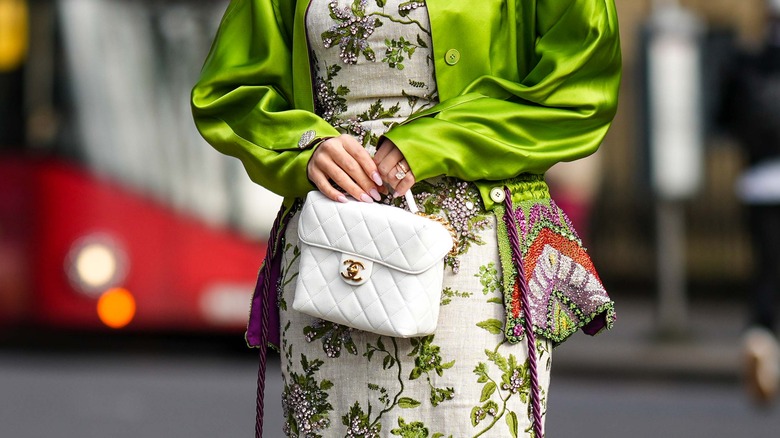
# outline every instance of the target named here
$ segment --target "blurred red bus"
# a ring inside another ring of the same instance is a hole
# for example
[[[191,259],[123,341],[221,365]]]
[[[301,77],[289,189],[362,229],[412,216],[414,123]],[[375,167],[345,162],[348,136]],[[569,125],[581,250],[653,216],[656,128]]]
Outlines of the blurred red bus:
[[[51,2],[29,2],[30,50],[23,62],[5,63],[6,72],[0,69],[0,94],[7,89],[24,98],[0,101],[0,115],[17,113],[27,126],[23,130],[8,117],[0,121],[0,133],[25,133],[21,141],[0,134],[0,168],[0,325],[25,325],[92,330],[118,329],[144,331],[239,332],[244,328],[257,271],[265,252],[264,240],[279,199],[251,184],[236,161],[215,153],[197,134],[189,114],[188,95],[227,2],[176,1],[142,2],[131,0],[63,0]]]
[[[69,328],[92,329],[103,327],[155,330],[194,331],[237,330],[242,327],[248,314],[250,296],[256,272],[265,250],[265,245],[228,230],[214,227],[133,192],[113,182],[98,178],[78,167],[55,160],[7,158],[0,159],[0,322],[8,324],[29,324]]]

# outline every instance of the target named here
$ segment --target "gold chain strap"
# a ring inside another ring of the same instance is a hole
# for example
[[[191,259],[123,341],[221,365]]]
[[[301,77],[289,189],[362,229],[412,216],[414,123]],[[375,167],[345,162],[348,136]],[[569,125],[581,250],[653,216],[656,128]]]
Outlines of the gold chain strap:
[[[413,213],[439,223],[443,225],[447,229],[451,236],[453,241],[453,246],[447,255],[455,257],[458,253],[459,247],[458,242],[459,242],[457,233],[448,220],[442,217],[424,213],[419,209],[417,205],[411,190],[408,190],[404,196],[408,207]]]
[[[419,210],[416,214],[439,223],[443,225],[447,229],[451,236],[453,241],[453,245],[451,249],[448,254],[450,256],[457,256],[459,249],[458,241],[459,242],[457,233],[448,220],[440,216],[424,213]]]

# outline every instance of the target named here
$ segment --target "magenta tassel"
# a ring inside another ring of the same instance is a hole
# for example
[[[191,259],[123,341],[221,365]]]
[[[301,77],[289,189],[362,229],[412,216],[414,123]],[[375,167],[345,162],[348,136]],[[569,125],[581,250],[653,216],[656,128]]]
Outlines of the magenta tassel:
[[[266,291],[266,296],[263,297],[266,303],[262,306],[261,319],[261,326],[259,342],[259,361],[256,402],[256,414],[255,437],[262,438],[263,431],[264,398],[265,380],[265,376],[267,356],[269,324],[269,317],[271,298],[270,294],[276,294],[276,285],[271,285],[271,264],[273,257],[266,257],[266,260],[261,269],[260,275],[263,277],[263,287],[261,290]],[[277,251],[282,250],[278,246],[279,237],[278,235],[280,227],[286,226],[286,222],[284,219],[284,207],[279,212],[270,232],[269,241],[267,247],[267,251],[272,251],[271,255],[275,255]]]
[[[510,190],[505,186],[505,200],[506,210],[504,217],[511,248],[513,262],[517,271],[517,280],[521,298],[521,303],[523,318],[523,326],[527,343],[531,383],[531,395],[530,399],[531,403],[533,422],[534,438],[543,438],[540,393],[538,378],[535,337],[530,316],[529,292],[523,264],[521,247],[515,220],[515,214],[512,203]]]

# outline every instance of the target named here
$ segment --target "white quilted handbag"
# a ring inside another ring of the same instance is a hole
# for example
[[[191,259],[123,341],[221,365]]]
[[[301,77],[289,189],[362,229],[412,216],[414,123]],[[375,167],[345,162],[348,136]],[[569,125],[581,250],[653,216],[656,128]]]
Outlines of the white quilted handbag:
[[[353,200],[343,203],[332,201],[318,191],[312,191],[307,196],[299,219],[298,230],[301,249],[299,273],[292,308],[310,315],[358,329],[395,337],[413,337],[431,334],[436,328],[439,311],[444,265],[443,259],[453,247],[453,236],[446,226],[432,219],[391,206],[375,203],[366,203]],[[406,200],[413,212],[417,208],[409,191]]]

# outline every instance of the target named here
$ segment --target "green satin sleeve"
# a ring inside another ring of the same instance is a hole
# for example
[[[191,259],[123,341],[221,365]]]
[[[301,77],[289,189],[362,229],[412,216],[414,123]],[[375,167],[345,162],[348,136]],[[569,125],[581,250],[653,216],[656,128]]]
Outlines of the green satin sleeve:
[[[336,136],[340,134],[332,126],[310,111],[293,109],[292,34],[295,2],[270,0],[259,1],[245,0],[233,0],[228,7],[198,81],[192,90],[191,103],[194,121],[202,136],[220,152],[240,159],[252,180],[278,194],[287,197],[301,196],[314,188],[307,177],[306,167],[314,148],[300,149],[298,143],[304,131],[315,130],[317,137]]]
[[[593,153],[602,141],[615,114],[621,70],[621,59],[616,11],[612,0],[537,0],[534,16],[518,22],[518,48],[529,47],[528,66],[520,68],[520,80],[514,81],[483,74],[465,88],[460,95],[444,100],[438,105],[390,129],[385,135],[400,148],[418,180],[444,174],[471,181],[507,179],[523,173],[543,173],[556,162],[573,160]],[[522,41],[523,27],[527,30],[529,25],[535,29],[535,41]]]

